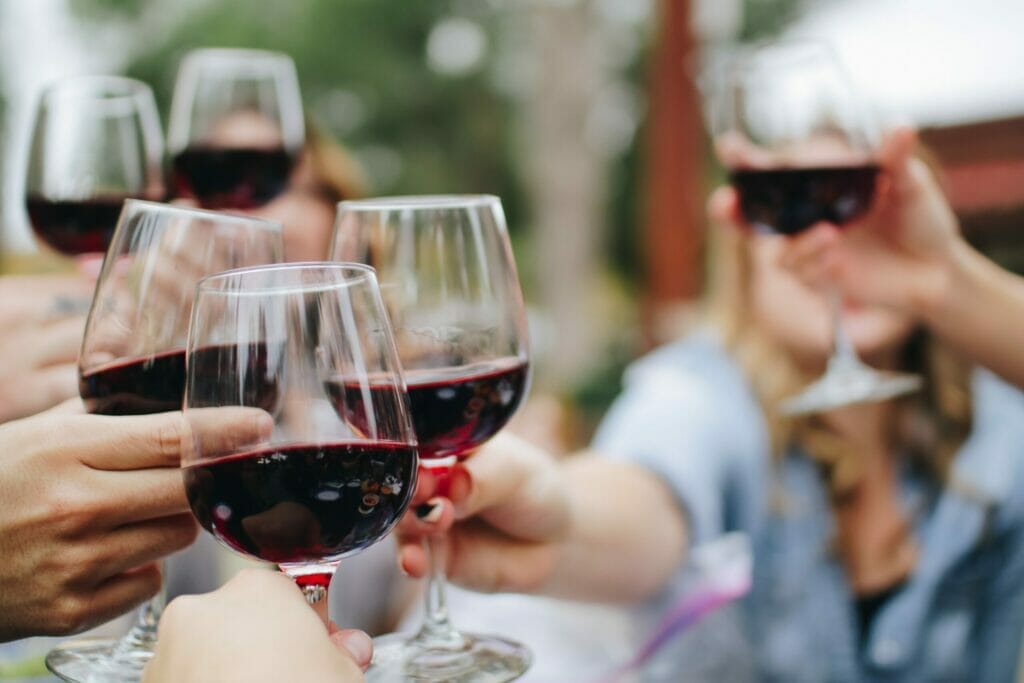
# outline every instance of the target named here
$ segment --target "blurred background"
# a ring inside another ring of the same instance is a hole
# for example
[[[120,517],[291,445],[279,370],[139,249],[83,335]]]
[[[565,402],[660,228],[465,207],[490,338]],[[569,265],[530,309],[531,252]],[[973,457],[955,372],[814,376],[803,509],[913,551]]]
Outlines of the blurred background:
[[[318,128],[337,138],[364,168],[372,194],[494,193],[505,203],[527,299],[538,363],[534,404],[523,426],[559,450],[584,444],[594,423],[617,391],[623,366],[641,352],[680,333],[704,287],[705,197],[721,176],[708,149],[702,114],[721,59],[737,46],[785,33],[824,37],[836,47],[856,83],[884,121],[916,123],[939,166],[969,238],[1005,266],[1024,268],[1024,155],[1024,3],[1015,0],[446,0],[0,0],[0,202],[5,270],[67,267],[56,255],[37,253],[24,210],[24,173],[33,105],[40,87],[54,78],[84,73],[119,73],[146,80],[154,90],[165,122],[178,59],[189,50],[201,46],[251,47],[285,51],[295,59],[308,116]]]

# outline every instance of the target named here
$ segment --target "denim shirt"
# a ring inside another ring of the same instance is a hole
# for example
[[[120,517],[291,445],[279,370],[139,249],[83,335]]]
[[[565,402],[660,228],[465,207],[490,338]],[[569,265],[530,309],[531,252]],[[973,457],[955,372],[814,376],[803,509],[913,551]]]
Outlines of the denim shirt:
[[[754,548],[754,585],[737,614],[742,625],[716,641],[726,664],[748,652],[758,680],[797,683],[873,681],[996,683],[1015,680],[1024,617],[1024,395],[983,371],[971,379],[975,408],[973,431],[955,458],[953,480],[963,485],[941,488],[908,465],[901,470],[902,505],[913,517],[920,552],[914,573],[876,614],[862,643],[857,640],[855,601],[841,563],[830,550],[835,521],[817,466],[795,447],[773,464],[764,417],[739,367],[710,335],[697,335],[659,350],[634,364],[626,375],[627,386],[600,427],[593,446],[603,454],[641,464],[660,476],[677,498],[687,518],[691,543],[700,543],[728,531],[748,532]],[[773,486],[782,494],[783,506],[769,506],[769,493]],[[741,680],[738,672],[721,680]]]

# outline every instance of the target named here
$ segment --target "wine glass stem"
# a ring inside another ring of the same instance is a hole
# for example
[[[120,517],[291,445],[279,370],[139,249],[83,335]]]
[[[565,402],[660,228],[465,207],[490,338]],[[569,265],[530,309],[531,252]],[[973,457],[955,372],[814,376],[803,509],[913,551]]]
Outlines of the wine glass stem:
[[[445,562],[447,555],[447,536],[442,534],[428,536],[426,540],[426,548],[430,564],[430,572],[428,576],[425,594],[425,620],[415,640],[443,649],[460,648],[464,645],[464,638],[450,622],[446,600],[446,590],[447,580]]]
[[[121,639],[118,646],[123,651],[151,650],[155,648],[159,621],[166,603],[166,582],[163,582],[157,594],[139,608],[136,620],[131,629]],[[166,563],[162,563],[163,574],[166,574]]]
[[[829,370],[849,370],[857,368],[862,364],[848,335],[843,320],[843,297],[839,285],[832,283],[829,293],[833,332],[833,350],[828,362]]]
[[[323,585],[315,584],[300,585],[307,602],[317,614],[325,624],[329,625],[328,600],[328,587]]]

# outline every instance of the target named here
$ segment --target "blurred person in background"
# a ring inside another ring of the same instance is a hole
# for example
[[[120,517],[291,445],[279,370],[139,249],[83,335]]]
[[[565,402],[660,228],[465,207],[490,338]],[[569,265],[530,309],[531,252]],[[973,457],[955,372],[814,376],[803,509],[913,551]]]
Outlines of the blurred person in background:
[[[889,137],[881,158],[891,186],[847,237],[808,235],[801,243],[749,232],[737,223],[736,196],[729,190],[716,191],[708,206],[713,218],[732,227],[719,231],[713,271],[720,277],[710,303],[707,328],[650,354],[629,369],[625,389],[600,427],[591,452],[557,461],[544,452],[508,438],[497,439],[462,464],[461,484],[453,487],[435,526],[411,517],[404,521],[400,564],[414,576],[427,570],[418,538],[455,518],[448,568],[451,579],[475,590],[535,593],[580,600],[664,605],[670,586],[685,568],[688,549],[735,530],[749,533],[754,547],[754,579],[735,624],[695,656],[719,659],[719,674],[731,681],[1014,681],[1024,618],[1024,395],[987,372],[969,368],[965,355],[1018,378],[991,348],[970,341],[971,332],[949,329],[978,317],[1000,329],[991,311],[960,311],[959,322],[932,318],[963,295],[941,287],[922,299],[929,312],[893,301],[899,295],[912,302],[932,279],[899,264],[923,263],[922,255],[961,251],[956,222],[934,177],[911,155],[914,135],[903,131]],[[857,405],[803,418],[783,417],[778,404],[822,370],[832,344],[824,288],[807,285],[845,267],[852,298],[843,315],[856,350],[875,367],[920,373],[925,381],[922,392],[895,402]],[[1011,285],[969,256],[992,301],[1006,296]],[[830,248],[835,259],[815,273],[810,255]],[[857,240],[873,244],[881,249],[853,251]],[[876,260],[888,269],[873,282]]]
[[[28,416],[52,407],[78,394],[78,372],[77,361],[83,333],[86,313],[95,283],[94,278],[78,274],[60,275],[9,275],[0,277],[0,423]]]
[[[260,217],[281,222],[284,227],[285,257],[287,261],[318,261],[327,257],[329,240],[333,229],[336,205],[340,200],[364,197],[367,192],[367,181],[361,166],[342,145],[308,121],[306,127],[306,141],[291,176],[288,188],[266,205],[249,213]]]

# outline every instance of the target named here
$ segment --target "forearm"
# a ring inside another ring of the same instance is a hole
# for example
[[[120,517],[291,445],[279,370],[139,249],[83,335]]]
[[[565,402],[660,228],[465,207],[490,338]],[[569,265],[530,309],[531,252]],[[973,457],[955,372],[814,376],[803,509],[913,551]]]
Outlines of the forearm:
[[[952,347],[974,362],[984,366],[1016,385],[1024,387],[1024,353],[1020,344],[1024,337],[1024,279],[1003,269],[963,242],[952,250],[948,265],[927,290],[918,299],[917,306],[922,317],[935,333]]]
[[[570,497],[570,521],[566,537],[556,545],[551,573],[541,590],[545,593],[563,598],[617,602],[630,602],[647,598],[665,586],[682,562],[686,545],[687,532],[684,517],[665,485],[646,469],[634,464],[612,461],[592,454],[569,457],[561,466]]]

